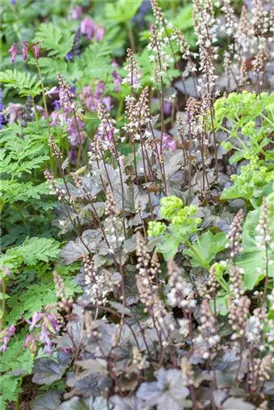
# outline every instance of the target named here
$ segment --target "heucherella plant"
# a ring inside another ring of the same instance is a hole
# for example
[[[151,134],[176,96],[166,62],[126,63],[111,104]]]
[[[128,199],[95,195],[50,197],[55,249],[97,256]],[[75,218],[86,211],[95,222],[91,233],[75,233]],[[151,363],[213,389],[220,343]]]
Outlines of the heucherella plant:
[[[234,154],[230,156],[230,163],[233,164],[243,159],[249,160],[262,158],[266,160],[272,160],[274,155],[270,152],[273,148],[273,142],[271,135],[274,125],[274,93],[261,93],[259,96],[254,93],[244,91],[241,93],[232,93],[225,97],[220,98],[214,103],[215,113],[215,128],[224,131],[228,134],[228,141],[223,143],[223,147],[228,151],[234,151]]]
[[[198,208],[192,205],[188,206],[184,206],[182,199],[174,196],[161,198],[160,216],[169,222],[167,226],[164,222],[156,221],[149,222],[148,232],[148,236],[152,238],[159,238],[156,247],[157,252],[162,253],[166,261],[174,258],[180,247],[185,246],[184,254],[190,256],[194,266],[201,266],[209,270],[211,262],[215,255],[224,249],[226,244],[226,237],[223,231],[214,235],[210,231],[206,232],[201,235],[197,235],[200,226],[202,222],[201,218],[197,216]]]

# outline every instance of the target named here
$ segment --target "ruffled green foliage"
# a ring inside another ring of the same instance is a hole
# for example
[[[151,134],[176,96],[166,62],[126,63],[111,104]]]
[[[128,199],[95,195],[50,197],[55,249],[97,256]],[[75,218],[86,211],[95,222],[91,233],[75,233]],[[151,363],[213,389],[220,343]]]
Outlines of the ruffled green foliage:
[[[255,207],[259,204],[262,197],[270,192],[274,178],[274,161],[273,148],[274,148],[272,135],[274,124],[274,94],[264,93],[257,95],[254,93],[244,91],[241,93],[232,93],[225,97],[218,99],[215,103],[215,125],[217,129],[226,131],[229,137],[227,141],[223,143],[223,147],[229,152],[233,151],[233,155],[229,155],[229,160],[232,165],[245,159],[251,162],[247,165],[242,166],[240,173],[231,177],[233,185],[224,191],[222,195],[223,199],[229,199],[242,198],[252,203]]]

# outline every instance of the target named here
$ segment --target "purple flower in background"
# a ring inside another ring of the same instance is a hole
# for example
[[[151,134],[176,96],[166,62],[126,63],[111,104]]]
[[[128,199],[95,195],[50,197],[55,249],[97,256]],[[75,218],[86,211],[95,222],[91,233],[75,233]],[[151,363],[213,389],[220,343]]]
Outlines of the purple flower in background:
[[[58,324],[56,320],[56,318],[53,314],[49,313],[49,315],[48,313],[46,317],[48,324],[48,328],[53,332],[55,332],[58,328]]]
[[[120,85],[122,82],[122,78],[115,69],[112,74],[114,82],[114,91],[118,93],[120,90]],[[117,66],[118,68],[118,65],[114,60],[112,63],[112,66],[116,68]]]
[[[86,35],[88,40],[90,40],[93,38],[100,42],[103,38],[105,33],[105,31],[104,27],[100,26],[99,26],[90,18],[85,18],[81,23],[80,29],[82,35]]]
[[[67,52],[66,59],[72,61],[73,60],[73,56],[72,52],[69,52],[68,54]]]
[[[76,149],[72,148],[69,152],[69,154],[70,162],[74,164],[75,163],[77,162],[77,153],[78,151]]]
[[[0,351],[6,351],[7,349],[8,344],[12,336],[15,334],[16,328],[14,325],[11,325],[11,326],[3,331],[1,337],[2,343],[3,343],[0,348]]]
[[[67,129],[69,136],[69,140],[71,144],[71,145],[75,146],[76,145],[82,144],[85,138],[84,129],[84,123],[79,117],[73,118],[75,117],[69,117],[71,118],[67,118]]]
[[[105,84],[102,82],[100,82],[96,85],[95,90],[93,94],[90,86],[86,86],[82,88],[81,98],[85,105],[88,110],[92,112],[96,112],[98,107],[98,103],[103,103],[108,111],[112,110],[111,109],[111,98],[108,96],[103,96],[103,95],[105,91]]]
[[[55,111],[51,113],[51,120],[52,118],[51,126],[57,126],[59,123],[62,127],[65,124],[66,120],[66,114],[56,111]]]
[[[96,29],[95,33],[95,37],[98,42],[102,41],[103,38],[105,33],[105,28],[101,26],[97,26]]]
[[[52,102],[52,104],[54,108],[54,110],[57,110],[61,108],[60,103],[58,100],[56,100]]]
[[[111,97],[109,96],[105,96],[107,97],[103,97],[101,101],[104,105],[106,107],[107,111],[110,111],[112,107],[111,102]]]
[[[172,108],[172,102],[170,101],[164,101],[164,105],[163,110],[165,115],[168,116],[171,114]]]
[[[76,93],[76,86],[72,86],[71,88],[70,86],[70,92],[75,95]]]
[[[32,346],[37,340],[37,339],[34,335],[30,334],[26,337],[25,341],[24,346],[25,349]]]
[[[59,92],[59,90],[57,86],[52,87],[49,91],[48,90],[45,94],[51,98],[53,97],[51,96],[57,96]]]
[[[27,348],[31,343],[33,339],[33,336],[32,335],[28,335],[25,340],[24,347],[25,348]]]
[[[163,149],[171,150],[172,151],[176,150],[176,140],[168,134],[166,133],[164,133],[163,136]]]
[[[139,9],[138,13],[134,16],[132,20],[134,23],[138,23],[142,25],[144,25],[144,18],[148,11],[150,10],[151,6],[150,1],[148,0],[144,0],[142,4]]]
[[[112,76],[113,76],[114,84],[114,91],[118,93],[120,90],[120,84],[122,83],[122,79],[120,75],[119,75],[117,71],[113,71]]]
[[[51,348],[51,341],[49,337],[49,332],[45,324],[43,323],[41,328],[41,332],[39,340],[44,344],[46,345],[46,348],[48,352],[51,352],[47,349],[49,349]]]
[[[25,62],[28,58],[28,46],[26,42],[22,42],[21,45],[22,43],[22,49],[23,59]]]
[[[14,43],[10,49],[9,48],[8,53],[10,53],[12,58],[12,63],[14,63],[18,54],[19,54],[19,50],[18,45],[17,43]]]
[[[30,325],[30,326],[29,330],[31,331],[36,327],[40,327],[40,325],[38,325],[38,322],[42,319],[43,315],[41,312],[35,312],[32,317],[32,321],[27,321]]]
[[[83,8],[81,6],[77,6],[73,8],[70,12],[70,18],[73,20],[79,20],[81,17],[83,12]]]
[[[16,0],[10,0],[10,2],[12,5],[16,5]]]
[[[9,103],[6,107],[5,112],[6,115],[8,119],[9,124],[13,123],[19,119],[20,119],[24,111],[24,105],[20,104]]]
[[[32,46],[32,49],[34,53],[35,58],[37,59],[39,58],[40,48],[39,44],[38,43],[34,43]]]
[[[100,95],[104,93],[105,91],[105,86],[104,82],[100,81],[96,86],[95,91],[95,95],[99,96]]]
[[[81,28],[80,26],[81,32],[81,34],[86,35],[89,41],[90,40],[91,40],[95,32],[96,28],[96,24],[93,20],[89,18],[85,18],[81,23]]]

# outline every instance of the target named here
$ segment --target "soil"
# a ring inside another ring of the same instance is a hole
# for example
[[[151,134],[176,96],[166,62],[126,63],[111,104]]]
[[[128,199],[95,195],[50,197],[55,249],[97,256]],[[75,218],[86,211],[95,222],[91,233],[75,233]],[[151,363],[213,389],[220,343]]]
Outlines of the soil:
[[[31,410],[31,401],[40,394],[41,394],[41,392],[38,385],[32,383],[32,376],[27,376],[23,379],[22,388],[22,392],[20,393],[19,402],[19,410]],[[7,405],[7,410],[15,410],[16,406],[15,403],[11,403]]]

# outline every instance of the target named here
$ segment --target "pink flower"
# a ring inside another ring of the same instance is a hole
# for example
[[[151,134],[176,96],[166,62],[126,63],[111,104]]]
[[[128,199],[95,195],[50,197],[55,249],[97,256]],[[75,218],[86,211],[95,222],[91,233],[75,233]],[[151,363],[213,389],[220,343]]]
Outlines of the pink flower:
[[[101,26],[97,26],[95,33],[95,37],[98,42],[102,41],[103,38],[105,33],[105,28]]]
[[[171,114],[172,108],[172,102],[170,101],[164,101],[164,114],[168,116],[169,115]]]
[[[82,144],[85,138],[84,127],[84,122],[78,117],[76,117],[76,121],[74,117],[69,117],[71,118],[67,118],[67,129],[69,136],[69,140],[71,144],[71,145],[75,146],[76,145]]]
[[[24,106],[20,104],[9,103],[7,106],[5,111],[8,116],[10,124],[15,122],[16,121],[21,118],[22,115],[24,110]]]
[[[107,96],[103,98],[101,99],[103,100],[101,100],[105,107],[106,107],[107,111],[110,111],[112,107],[111,102],[111,97]]]
[[[48,326],[49,330],[53,332],[55,332],[58,328],[58,324],[54,315],[50,313],[48,315],[47,313]]]
[[[38,43],[34,43],[32,46],[32,47],[34,54],[35,58],[37,59],[39,58],[40,48],[39,44]]]
[[[43,313],[39,312],[40,313],[36,312],[35,312],[32,317],[32,319],[31,324],[28,320],[27,322],[31,325],[30,326],[29,330],[31,331],[32,330],[36,327],[40,326],[41,325],[37,325],[40,320],[42,319],[43,315]]]
[[[163,140],[162,147],[163,149],[171,151],[175,151],[177,147],[176,142],[176,141],[173,137],[166,133],[164,133],[163,136]],[[159,144],[158,142],[157,147],[158,152],[160,152],[160,142]]]
[[[95,95],[98,95],[96,96],[100,95],[105,92],[105,86],[104,82],[100,81],[96,86],[95,91]]]
[[[114,82],[114,90],[115,92],[119,92],[120,90],[120,85],[122,82],[122,78],[115,69],[112,74]],[[114,60],[112,63],[112,66],[116,68],[117,66],[118,68],[118,65]]]
[[[8,344],[11,338],[14,334],[16,330],[16,327],[13,325],[11,325],[11,326],[3,331],[1,337],[3,343],[1,347],[0,346],[0,351],[6,351],[7,349]]]
[[[13,44],[11,48],[8,51],[9,54],[10,52],[12,59],[12,63],[14,63],[16,59],[16,57],[19,53],[19,51],[18,44],[16,43],[14,44]]]
[[[33,335],[28,335],[25,340],[24,347],[25,348],[29,347],[30,345],[35,339]]]
[[[23,59],[25,62],[28,58],[28,46],[26,42],[22,42],[21,45],[22,43],[22,49]]]
[[[172,151],[176,150],[176,140],[172,138],[169,134],[164,133],[163,138],[163,149],[171,150]]]
[[[46,345],[46,346],[51,347],[51,341],[49,337],[49,332],[45,324],[42,324],[40,339],[39,340]]]
[[[111,109],[111,98],[108,96],[102,97],[105,91],[105,85],[103,82],[99,82],[96,86],[95,88],[95,92],[93,94],[90,86],[87,86],[83,87],[81,97],[85,104],[88,109],[92,112],[96,112],[99,103],[103,103],[106,107],[106,108],[109,112]]]
[[[80,30],[81,28],[81,34],[83,34],[87,36],[88,40],[91,40],[95,32],[96,28],[97,27],[95,22],[91,19],[89,18],[85,18],[81,23]]]
[[[53,111],[51,114],[52,121],[51,126],[57,126],[59,123],[62,127],[65,124],[66,120],[66,115],[65,113],[61,113],[57,111]]]
[[[70,16],[72,20],[78,20],[80,19],[83,12],[83,10],[81,6],[77,6],[73,8],[70,13]]]

